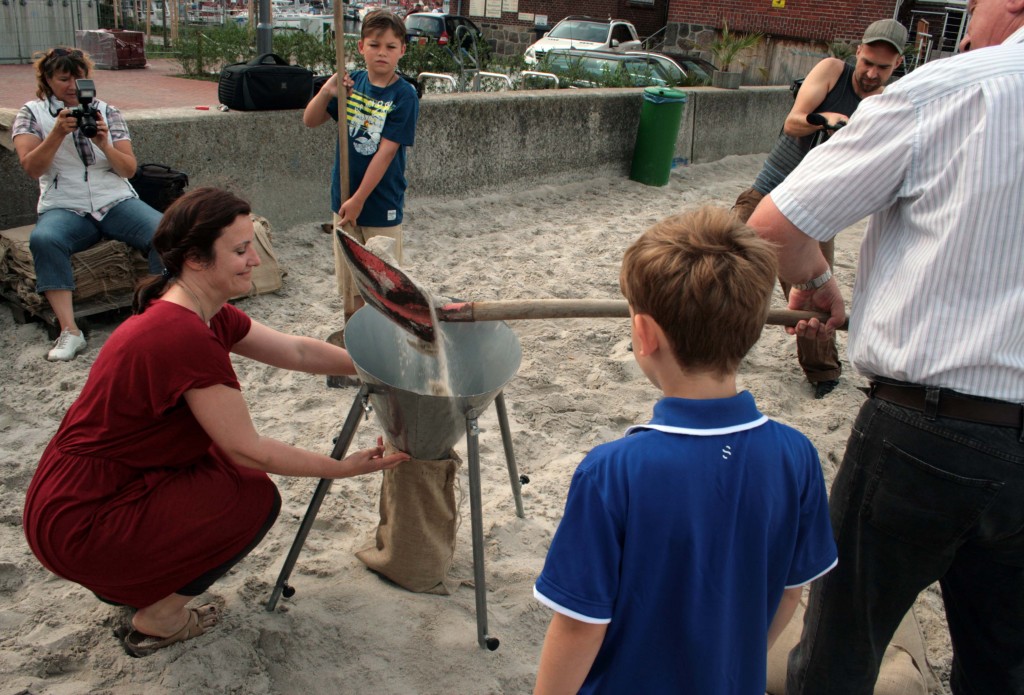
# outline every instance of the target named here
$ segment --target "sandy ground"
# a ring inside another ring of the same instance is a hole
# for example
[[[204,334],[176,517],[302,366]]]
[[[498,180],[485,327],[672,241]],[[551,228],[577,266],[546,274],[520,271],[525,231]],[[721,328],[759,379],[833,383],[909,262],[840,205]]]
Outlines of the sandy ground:
[[[298,592],[269,613],[264,606],[315,486],[313,479],[277,479],[285,503],[279,520],[260,547],[211,589],[207,598],[223,607],[224,621],[211,633],[143,659],[128,658],[112,634],[127,614],[98,602],[87,590],[51,575],[30,555],[20,527],[23,497],[41,452],[76,395],[113,324],[94,325],[87,351],[71,364],[47,364],[45,332],[37,325],[16,325],[8,310],[0,310],[0,573],[0,694],[33,693],[237,692],[242,693],[522,693],[530,691],[549,612],[532,598],[532,586],[561,513],[573,468],[592,446],[620,435],[628,425],[646,421],[658,395],[627,353],[628,324],[618,319],[514,322],[523,352],[521,368],[505,389],[517,461],[531,482],[522,489],[527,518],[516,518],[493,406],[480,419],[489,632],[502,641],[495,653],[477,647],[466,466],[461,468],[462,516],[453,576],[463,582],[451,597],[408,593],[367,570],[352,554],[371,537],[377,520],[378,476],[338,481],[325,501],[291,581]],[[488,195],[465,200],[411,199],[406,215],[406,268],[435,293],[473,300],[524,298],[618,298],[617,275],[623,250],[640,231],[667,214],[709,202],[728,206],[758,172],[762,158],[750,156],[676,169],[668,186],[655,189],[620,178],[600,178],[581,184],[550,183],[521,193]],[[831,483],[862,396],[862,378],[847,371],[839,387],[824,400],[813,400],[796,362],[794,341],[778,328],[767,328],[741,369],[741,385],[752,392],[764,413],[804,431],[818,447],[826,480]],[[237,358],[236,368],[257,427],[263,434],[328,454],[357,390],[326,389],[323,378],[285,372]],[[283,290],[239,303],[255,319],[285,331],[325,337],[339,327],[342,306],[336,295],[328,239],[315,224],[274,231],[275,248],[287,273]],[[938,590],[924,592],[916,607],[932,665],[946,693],[951,654]],[[837,274],[850,297],[862,224],[838,237]],[[356,446],[368,446],[379,430],[372,418],[358,430]],[[456,447],[465,459],[465,441]]]

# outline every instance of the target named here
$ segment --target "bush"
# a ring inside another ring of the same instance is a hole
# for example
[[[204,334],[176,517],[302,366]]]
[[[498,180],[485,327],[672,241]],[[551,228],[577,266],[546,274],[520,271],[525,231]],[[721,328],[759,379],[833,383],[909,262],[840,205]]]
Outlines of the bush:
[[[177,60],[186,75],[199,76],[218,74],[225,65],[249,60],[255,56],[255,32],[246,26],[231,25],[221,26],[182,26],[175,46],[177,53]]]
[[[275,34],[274,41],[274,52],[292,63],[306,67],[317,74],[334,74],[337,64],[335,39],[327,34],[322,42],[313,35],[298,31]],[[345,58],[349,68],[358,69],[365,67],[365,63],[357,48],[357,41],[355,37],[345,36]]]
[[[191,76],[206,76],[219,73],[224,66],[240,62],[246,62],[256,57],[256,31],[247,25],[226,24],[222,26],[182,27],[176,44],[177,60],[185,74]],[[288,62],[305,67],[318,74],[331,74],[335,71],[336,59],[334,38],[328,35],[322,40],[311,34],[299,31],[284,31],[276,30],[273,39],[273,52]],[[356,47],[357,38],[346,36],[346,59],[352,69],[364,68],[364,62]]]
[[[182,26],[175,47],[176,59],[185,75],[204,78],[218,75],[224,66],[240,62],[246,62],[256,57],[256,31],[247,24],[226,24],[222,26]],[[399,70],[414,78],[422,72],[453,74],[457,80],[462,73],[468,83],[470,78],[466,72],[477,69],[477,60],[484,71],[511,74],[526,67],[522,56],[493,56],[491,45],[481,40],[474,51],[458,50],[449,45],[440,45],[435,42],[410,44],[399,64]],[[311,34],[296,30],[274,30],[273,52],[288,62],[308,68],[317,74],[330,75],[335,71],[336,61],[334,37],[326,34],[322,41]],[[346,36],[345,58],[349,70],[365,69],[365,62],[357,49],[357,36]],[[497,85],[484,84],[486,89],[496,89]]]

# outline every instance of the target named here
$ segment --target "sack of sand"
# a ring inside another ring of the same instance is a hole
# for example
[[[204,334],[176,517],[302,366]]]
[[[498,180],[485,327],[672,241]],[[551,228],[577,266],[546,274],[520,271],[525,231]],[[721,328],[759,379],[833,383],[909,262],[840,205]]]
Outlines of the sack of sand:
[[[380,497],[379,515],[380,519],[373,541],[355,554],[370,569],[412,592],[449,595],[457,584],[447,576],[453,563],[459,515],[456,493],[457,475],[461,461],[453,450],[449,458],[438,460],[408,460],[393,469],[384,471]],[[396,451],[387,444],[386,454]]]

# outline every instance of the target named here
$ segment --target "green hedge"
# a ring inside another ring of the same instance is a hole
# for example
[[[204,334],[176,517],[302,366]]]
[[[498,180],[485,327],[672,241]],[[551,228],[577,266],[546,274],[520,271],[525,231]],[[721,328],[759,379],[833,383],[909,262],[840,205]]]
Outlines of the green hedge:
[[[222,67],[233,63],[244,62],[256,57],[256,32],[247,25],[223,25],[225,26],[182,27],[175,47],[178,62],[186,75],[201,77],[219,73]],[[484,42],[473,52],[457,52],[451,48],[434,43],[409,45],[398,67],[407,75],[414,76],[422,72],[458,73],[460,58],[464,69],[475,69],[478,59],[484,70],[507,72],[507,65],[522,58],[493,57],[489,45]],[[334,37],[327,34],[323,40],[301,31],[275,31],[273,38],[273,52],[291,63],[309,68],[316,74],[330,74],[335,71],[336,59]],[[346,57],[349,69],[362,69],[366,64],[357,49],[357,37],[346,34]]]

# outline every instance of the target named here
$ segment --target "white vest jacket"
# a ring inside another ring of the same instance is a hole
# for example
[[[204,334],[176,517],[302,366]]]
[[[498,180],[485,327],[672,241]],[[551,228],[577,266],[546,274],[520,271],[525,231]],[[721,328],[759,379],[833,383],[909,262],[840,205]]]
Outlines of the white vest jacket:
[[[95,163],[86,168],[76,148],[73,135],[68,135],[60,145],[49,168],[40,178],[40,196],[37,208],[39,215],[51,209],[66,209],[78,211],[93,212],[120,200],[137,196],[128,181],[113,171],[108,160],[102,151],[93,146]],[[36,100],[26,104],[43,130],[44,138],[56,124],[56,117],[51,115],[48,100]],[[105,117],[107,105],[98,99],[92,103]]]

